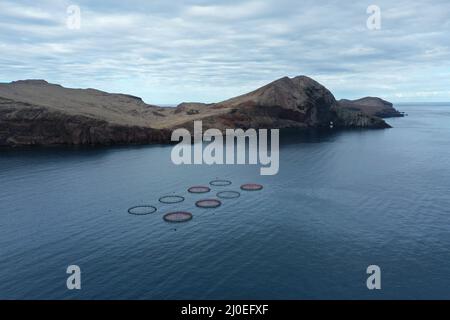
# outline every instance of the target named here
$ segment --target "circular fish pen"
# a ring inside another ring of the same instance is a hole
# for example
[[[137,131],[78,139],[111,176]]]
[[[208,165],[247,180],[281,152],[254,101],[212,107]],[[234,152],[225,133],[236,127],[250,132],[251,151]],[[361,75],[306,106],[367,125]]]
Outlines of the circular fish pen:
[[[241,190],[250,191],[258,191],[263,189],[263,186],[260,184],[252,183],[248,183],[250,184],[244,184],[240,186]]]
[[[169,195],[171,196],[166,196],[160,197],[158,201],[165,204],[171,204],[183,202],[185,199],[184,197],[175,195]]]
[[[189,194],[190,193],[194,193],[198,194],[202,193],[206,193],[210,192],[211,189],[209,187],[203,186],[193,186],[188,189]]]
[[[236,191],[221,191],[216,194],[217,197],[223,199],[234,199],[240,197],[240,193]]]
[[[142,205],[138,206],[134,206],[130,208],[127,210],[129,214],[134,215],[146,215],[151,214],[157,211],[157,208],[153,206],[149,205]]]
[[[232,182],[228,180],[214,180],[209,183],[212,186],[228,186],[232,184]]]
[[[168,213],[163,216],[164,221],[172,223],[177,223],[186,222],[192,219],[193,217],[191,213],[182,211],[178,211],[176,212],[172,212]]]
[[[203,199],[205,200],[200,200],[195,203],[196,206],[200,208],[216,208],[220,206],[222,202],[216,199]]]

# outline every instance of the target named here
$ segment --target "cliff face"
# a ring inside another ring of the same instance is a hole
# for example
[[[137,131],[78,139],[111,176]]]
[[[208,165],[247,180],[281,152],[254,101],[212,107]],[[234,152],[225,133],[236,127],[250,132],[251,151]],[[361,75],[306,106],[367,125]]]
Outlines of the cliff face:
[[[40,80],[28,80],[15,82],[8,84],[0,84],[0,146],[31,145],[49,145],[66,144],[70,145],[132,143],[149,143],[164,142],[170,139],[170,131],[152,128],[151,123],[156,121],[156,116],[152,113],[159,111],[159,107],[147,105],[139,98],[131,96],[107,93],[91,89],[69,89]]]
[[[339,107],[343,108],[364,113],[365,114],[374,116],[382,118],[399,117],[403,117],[405,115],[394,108],[392,103],[376,97],[366,97],[356,100],[352,100],[342,99],[338,101]]]
[[[41,80],[25,80],[0,85],[0,146],[33,145],[56,145],[60,144],[81,145],[132,143],[169,143],[172,130],[179,127],[191,128],[194,120],[203,120],[203,128],[286,128],[290,127],[307,128],[329,127],[332,121],[334,127],[349,128],[385,128],[389,127],[384,121],[362,110],[357,110],[337,102],[331,92],[315,81],[305,76],[291,78],[282,78],[247,94],[214,104],[184,103],[175,108],[165,108],[146,104],[140,98],[128,95],[108,93],[92,89],[70,89]]]
[[[166,142],[170,137],[170,132],[167,130],[160,130],[137,126],[122,125],[95,118],[82,115],[73,115],[58,111],[50,110],[47,108],[9,100],[0,97],[0,146],[35,145],[105,145],[121,143],[149,143]]]
[[[334,125],[340,128],[353,128],[355,129],[360,128],[383,129],[388,128],[392,127],[380,118],[360,111],[351,110],[346,108],[343,108],[338,105],[333,109],[335,116]]]

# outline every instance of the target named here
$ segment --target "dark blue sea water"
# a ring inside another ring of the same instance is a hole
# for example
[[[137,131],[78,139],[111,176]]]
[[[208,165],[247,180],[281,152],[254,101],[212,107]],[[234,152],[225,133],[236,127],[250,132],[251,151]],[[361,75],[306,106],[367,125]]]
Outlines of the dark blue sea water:
[[[388,120],[394,129],[341,132],[333,134],[315,134],[284,137],[280,152],[280,170],[277,176],[259,176],[259,166],[174,166],[170,159],[171,146],[154,146],[77,149],[59,148],[0,151],[0,299],[242,299],[397,298],[450,298],[450,105],[418,105],[397,105],[408,117]],[[222,206],[213,210],[197,209],[193,202],[201,196],[186,193],[187,186],[207,183],[216,177],[232,180],[231,190],[246,182],[263,183],[263,191],[244,193],[237,199],[224,201]],[[162,221],[162,214],[173,209],[190,210],[195,216],[190,222],[175,226]],[[381,266],[382,290],[370,292],[366,286],[366,267],[373,264]],[[82,289],[70,291],[66,289],[66,267],[72,264],[80,265]],[[138,204],[154,204],[159,208],[156,214],[145,216],[130,216],[126,208]],[[174,193],[186,196],[186,202],[175,205],[158,204],[159,196]]]

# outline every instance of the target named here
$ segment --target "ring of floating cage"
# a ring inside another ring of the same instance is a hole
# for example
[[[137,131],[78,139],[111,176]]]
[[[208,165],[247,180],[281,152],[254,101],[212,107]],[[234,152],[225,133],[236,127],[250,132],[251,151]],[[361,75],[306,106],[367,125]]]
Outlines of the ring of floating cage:
[[[191,220],[193,217],[191,213],[182,211],[177,211],[175,212],[171,212],[164,215],[163,218],[166,222],[175,223],[185,222]]]
[[[157,208],[153,206],[149,205],[141,205],[137,206],[134,206],[130,208],[127,210],[129,214],[134,215],[146,215],[151,214],[157,211]],[[140,209],[142,210],[139,210]]]
[[[240,193],[236,191],[221,191],[216,194],[217,197],[224,199],[234,199],[240,197]]]
[[[220,206],[221,204],[221,202],[219,200],[215,199],[203,199],[205,200],[200,200],[195,203],[196,206],[202,208],[216,208]]]
[[[232,182],[228,180],[214,180],[210,182],[210,185],[215,186],[228,186],[232,184]]]
[[[183,202],[185,199],[184,197],[176,195],[170,195],[166,196],[160,197],[158,201],[165,204],[171,204]]]
[[[189,194],[190,193],[206,193],[210,192],[211,189],[209,187],[203,186],[193,186],[188,189]]]
[[[250,184],[245,184],[241,185],[240,189],[247,191],[257,191],[263,189],[263,186],[259,184],[253,183],[248,183]]]

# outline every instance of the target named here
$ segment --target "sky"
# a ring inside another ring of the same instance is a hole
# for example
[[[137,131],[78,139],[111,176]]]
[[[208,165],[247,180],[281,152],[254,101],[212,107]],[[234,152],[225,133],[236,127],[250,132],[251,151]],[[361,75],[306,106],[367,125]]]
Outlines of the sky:
[[[48,0],[20,1],[0,0],[0,83],[23,79],[42,79],[68,87],[81,88],[95,88],[110,92],[126,93],[142,97],[149,104],[176,104],[184,101],[217,102],[252,90],[284,76],[308,75],[324,85],[338,98],[357,98],[365,96],[378,96],[394,102],[419,101],[450,101],[450,0],[397,1],[371,0],[346,1],[272,0],[259,1],[211,0],[84,1]],[[379,19],[368,7],[374,5],[379,9]]]

